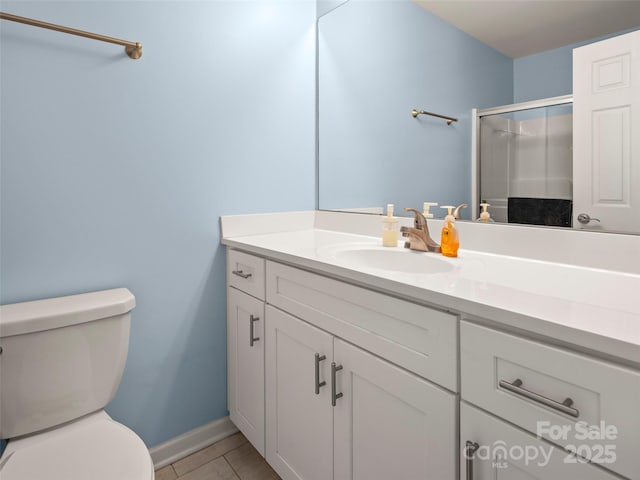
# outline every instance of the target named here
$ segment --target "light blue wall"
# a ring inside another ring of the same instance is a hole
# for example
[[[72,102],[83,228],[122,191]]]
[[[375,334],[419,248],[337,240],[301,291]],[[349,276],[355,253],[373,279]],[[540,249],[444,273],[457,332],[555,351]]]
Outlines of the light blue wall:
[[[1,301],[8,303],[122,286],[129,288],[138,300],[133,315],[129,355],[120,390],[108,409],[112,416],[133,428],[151,446],[226,415],[226,314],[224,249],[219,246],[219,215],[315,208],[314,112],[315,108],[315,3],[310,1],[213,1],[139,1],[3,2],[1,10],[143,43],[143,59],[129,60],[121,47],[2,21],[1,52]]]
[[[635,30],[632,29],[568,45],[562,47],[515,59],[513,63],[514,103],[572,94],[573,88],[572,84],[573,80],[572,69],[573,49],[588,44]]]
[[[319,20],[319,43],[320,63],[319,104],[320,208],[380,207],[389,202],[401,207],[422,205],[425,200],[446,204],[470,203],[471,141],[471,109],[511,103],[513,96],[513,60],[462,32],[409,1],[377,1],[350,0]],[[443,120],[423,116],[413,119],[410,113],[413,107],[459,118],[459,122],[447,126]],[[469,209],[462,214],[469,219]]]
[[[328,13],[342,4],[350,0],[316,0],[317,7],[316,12],[318,18]]]

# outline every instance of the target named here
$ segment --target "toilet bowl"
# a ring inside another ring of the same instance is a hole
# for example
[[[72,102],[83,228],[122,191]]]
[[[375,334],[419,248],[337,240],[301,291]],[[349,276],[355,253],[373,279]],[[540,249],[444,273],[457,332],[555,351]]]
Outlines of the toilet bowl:
[[[126,289],[122,288],[71,296],[0,306],[0,438],[9,440],[0,460],[0,479],[8,480],[154,480],[154,470],[149,452],[143,441],[131,430],[112,419],[103,409],[115,395],[126,360],[129,336],[130,312],[135,305],[135,297]]]
[[[1,480],[115,480],[154,480],[153,466],[147,448],[139,437],[129,429],[111,419],[103,410],[60,427],[41,433],[10,441],[3,455],[0,476]]]

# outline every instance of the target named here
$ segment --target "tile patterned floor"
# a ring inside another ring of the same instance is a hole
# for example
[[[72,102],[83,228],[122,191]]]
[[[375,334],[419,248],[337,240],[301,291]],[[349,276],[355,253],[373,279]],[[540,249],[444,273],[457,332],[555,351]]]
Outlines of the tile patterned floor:
[[[155,476],[156,480],[280,480],[280,478],[241,433],[237,433],[156,471]]]

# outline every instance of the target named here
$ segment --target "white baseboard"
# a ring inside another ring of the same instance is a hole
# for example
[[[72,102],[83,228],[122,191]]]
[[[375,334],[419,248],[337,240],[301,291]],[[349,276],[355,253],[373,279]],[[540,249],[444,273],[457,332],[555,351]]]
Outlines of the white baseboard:
[[[230,420],[227,416],[181,435],[149,449],[154,466],[156,470],[187,456],[220,440],[237,432],[237,428]]]

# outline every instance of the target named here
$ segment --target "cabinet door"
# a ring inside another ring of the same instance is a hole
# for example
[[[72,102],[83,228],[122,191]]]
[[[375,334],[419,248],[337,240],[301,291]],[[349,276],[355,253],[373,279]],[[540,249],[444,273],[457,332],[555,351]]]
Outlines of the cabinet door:
[[[587,463],[550,444],[476,408],[465,403],[461,403],[460,415],[461,431],[461,479],[488,480],[563,480],[571,479],[592,480],[613,480],[619,478],[603,469]],[[478,444],[478,448],[473,456],[464,454],[467,441]],[[615,451],[607,453],[615,456]],[[613,462],[616,457],[610,457]]]
[[[343,341],[334,339],[334,361],[344,367],[336,373],[336,390],[344,395],[337,399],[334,411],[334,455],[336,480],[430,480],[455,479],[457,466],[457,449],[456,396],[412,374]]]
[[[231,287],[228,290],[227,314],[228,362],[228,406],[231,420],[264,457],[264,433],[264,302]]]
[[[266,343],[266,459],[284,480],[302,479],[307,480],[331,480],[333,476],[333,429],[329,374],[333,349],[332,336],[271,306],[267,306]],[[316,390],[316,363],[318,367],[318,382],[323,385]]]

